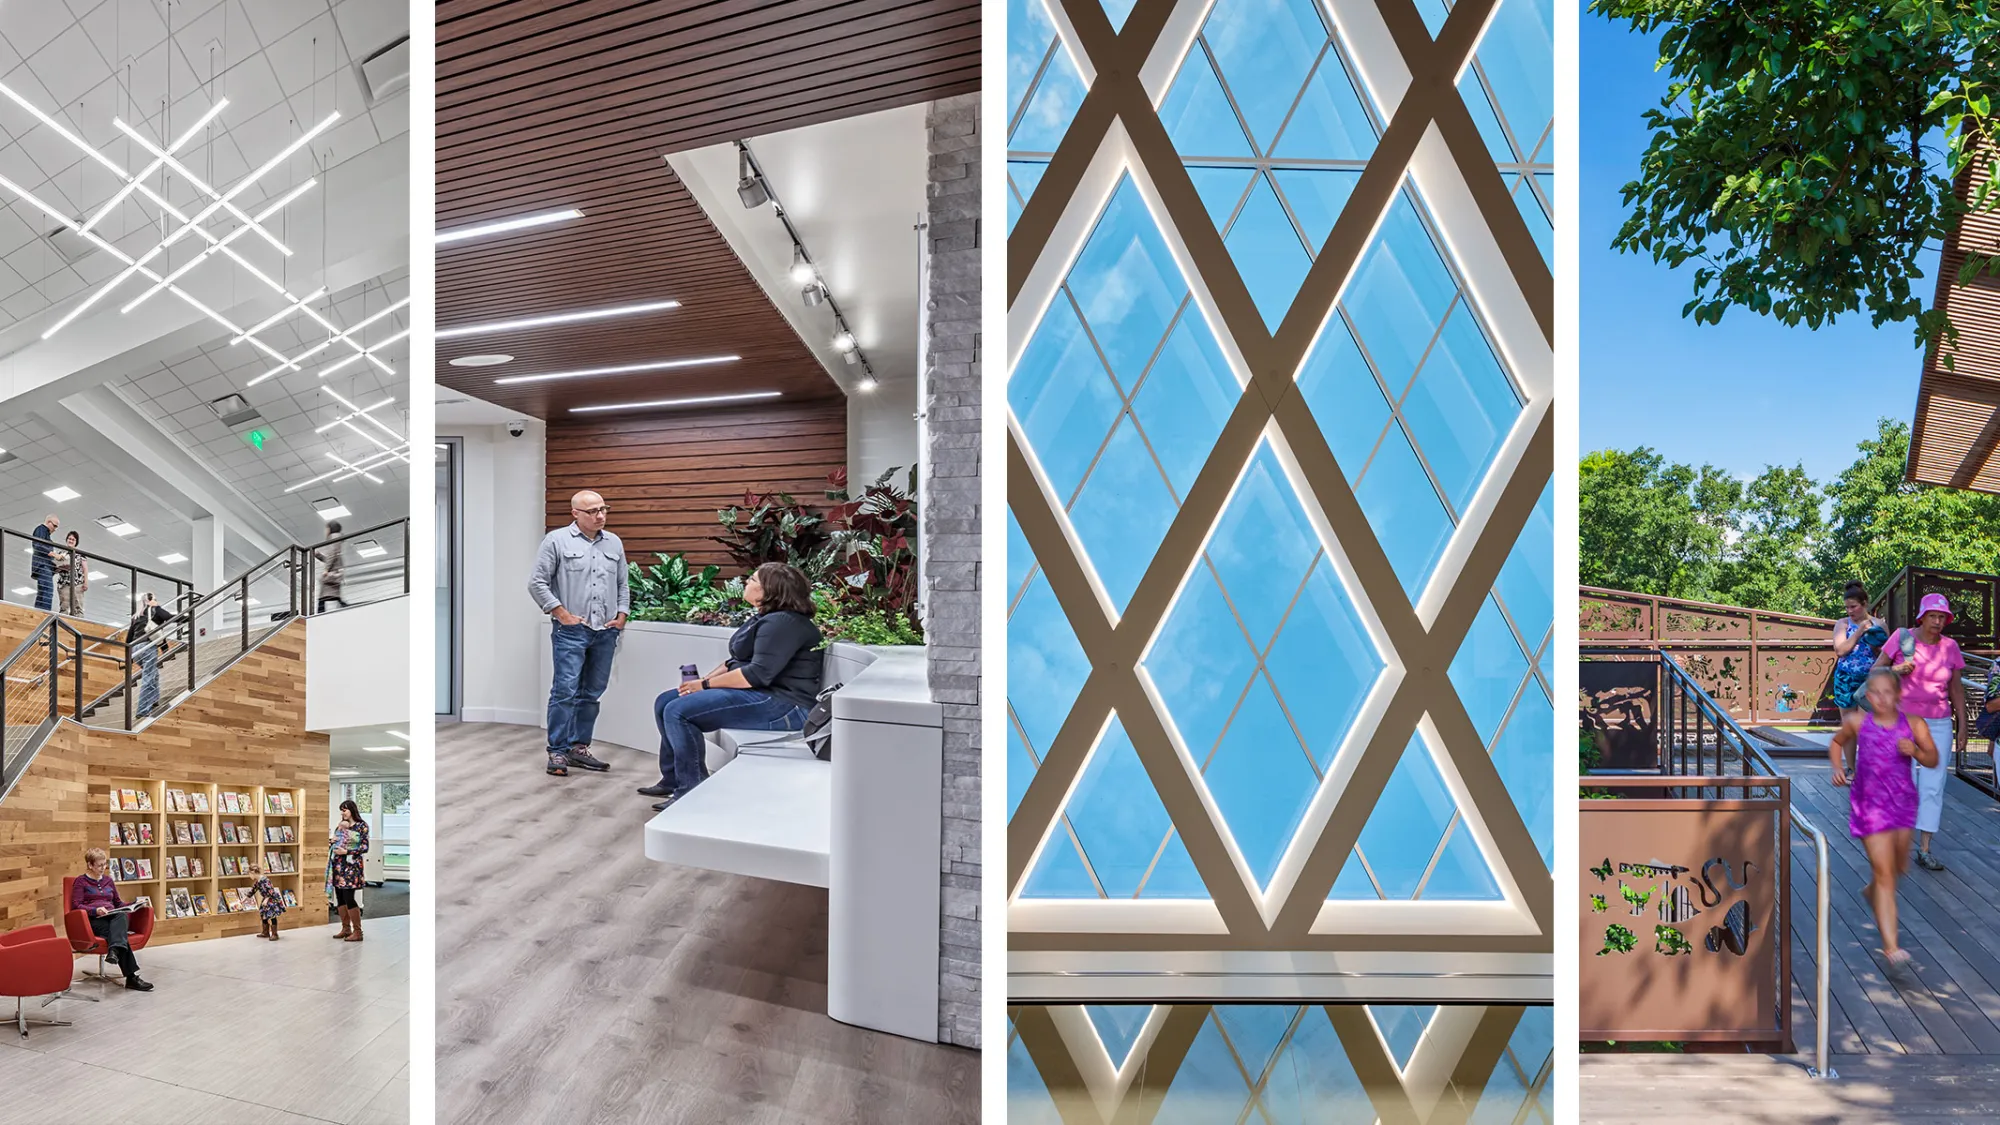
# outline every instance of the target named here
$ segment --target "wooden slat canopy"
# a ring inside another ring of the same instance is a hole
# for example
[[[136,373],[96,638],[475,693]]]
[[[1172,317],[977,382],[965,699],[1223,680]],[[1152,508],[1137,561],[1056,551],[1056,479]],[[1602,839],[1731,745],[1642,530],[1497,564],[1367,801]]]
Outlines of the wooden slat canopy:
[[[1966,216],[1946,239],[1940,260],[1935,305],[1946,311],[1961,333],[1958,343],[1930,350],[1921,377],[1906,472],[1908,480],[2000,494],[2000,460],[1993,455],[2000,440],[2000,280],[1987,275],[1962,286],[1957,280],[1968,253],[2000,253],[2000,214],[1979,210]],[[1990,165],[1983,160],[1958,178],[1957,194],[1967,200],[1990,175]],[[1948,369],[1942,359],[1949,353],[1954,365]]]
[[[437,6],[437,226],[442,229],[572,207],[586,218],[527,232],[445,245],[438,250],[439,328],[668,299],[682,301],[680,310],[612,321],[438,341],[438,383],[546,419],[577,405],[774,389],[795,400],[829,399],[842,394],[663,159],[669,154],[972,91],[979,87],[980,12],[977,0],[587,0],[557,5],[541,0],[445,0]],[[494,377],[633,364],[716,354],[740,354],[741,361],[716,367],[499,386]],[[517,357],[503,368],[469,369],[448,367],[449,359],[493,351]]]

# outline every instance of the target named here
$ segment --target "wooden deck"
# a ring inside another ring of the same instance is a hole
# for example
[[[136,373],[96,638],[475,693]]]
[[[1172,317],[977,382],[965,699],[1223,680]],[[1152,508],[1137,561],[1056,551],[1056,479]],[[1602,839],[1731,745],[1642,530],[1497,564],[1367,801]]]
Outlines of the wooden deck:
[[[1846,792],[1832,787],[1824,760],[1782,759],[1777,765],[1793,778],[1793,803],[1828,836],[1831,877],[1829,1044],[1837,1081],[1808,1080],[1815,1035],[1816,869],[1813,850],[1794,835],[1792,878],[1795,1055],[1585,1055],[1581,1062],[1581,1119],[1590,1122],[1714,1121],[1813,1122],[1902,1121],[1935,1117],[2000,1121],[2000,803],[1953,776],[1948,783],[1945,814],[1934,853],[1949,869],[1936,874],[1913,866],[1898,890],[1901,942],[1913,955],[1912,971],[1887,972],[1872,914],[1859,895],[1869,873],[1860,843],[1848,834]]]

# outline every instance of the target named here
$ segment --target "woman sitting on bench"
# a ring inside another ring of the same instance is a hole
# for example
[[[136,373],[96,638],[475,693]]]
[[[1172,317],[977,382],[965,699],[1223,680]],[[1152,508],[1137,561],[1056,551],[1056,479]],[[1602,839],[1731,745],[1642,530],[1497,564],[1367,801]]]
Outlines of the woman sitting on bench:
[[[757,568],[745,585],[744,598],[757,613],[728,640],[729,659],[703,678],[686,680],[676,691],[663,692],[655,702],[656,724],[661,732],[660,759],[661,780],[655,785],[638,789],[643,795],[667,798],[652,807],[660,811],[707,778],[704,733],[727,729],[800,731],[819,690],[823,671],[822,634],[813,621],[810,584],[802,572],[786,563],[766,563]]]

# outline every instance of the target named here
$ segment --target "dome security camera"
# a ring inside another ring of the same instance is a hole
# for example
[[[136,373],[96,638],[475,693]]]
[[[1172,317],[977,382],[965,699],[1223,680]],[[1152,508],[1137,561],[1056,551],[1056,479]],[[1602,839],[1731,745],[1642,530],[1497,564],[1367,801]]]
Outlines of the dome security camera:
[[[506,429],[510,436],[519,437],[523,435],[526,429],[524,421],[518,420],[507,422]]]

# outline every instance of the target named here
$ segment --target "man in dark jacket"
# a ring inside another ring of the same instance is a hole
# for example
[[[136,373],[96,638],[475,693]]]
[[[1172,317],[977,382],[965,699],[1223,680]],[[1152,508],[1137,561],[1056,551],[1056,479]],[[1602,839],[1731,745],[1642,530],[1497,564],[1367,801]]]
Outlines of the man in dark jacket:
[[[60,520],[52,513],[33,531],[33,537],[39,541],[32,546],[31,571],[35,581],[36,591],[35,610],[50,612],[54,609],[55,575],[56,571],[53,552],[53,533],[59,526]]]
[[[152,635],[155,630],[173,619],[173,615],[157,603],[155,596],[149,592],[144,595],[141,610],[128,626],[127,641],[131,657],[141,668],[141,682],[133,713],[135,719],[148,715],[157,707],[159,700],[159,672],[158,663],[160,638]]]

